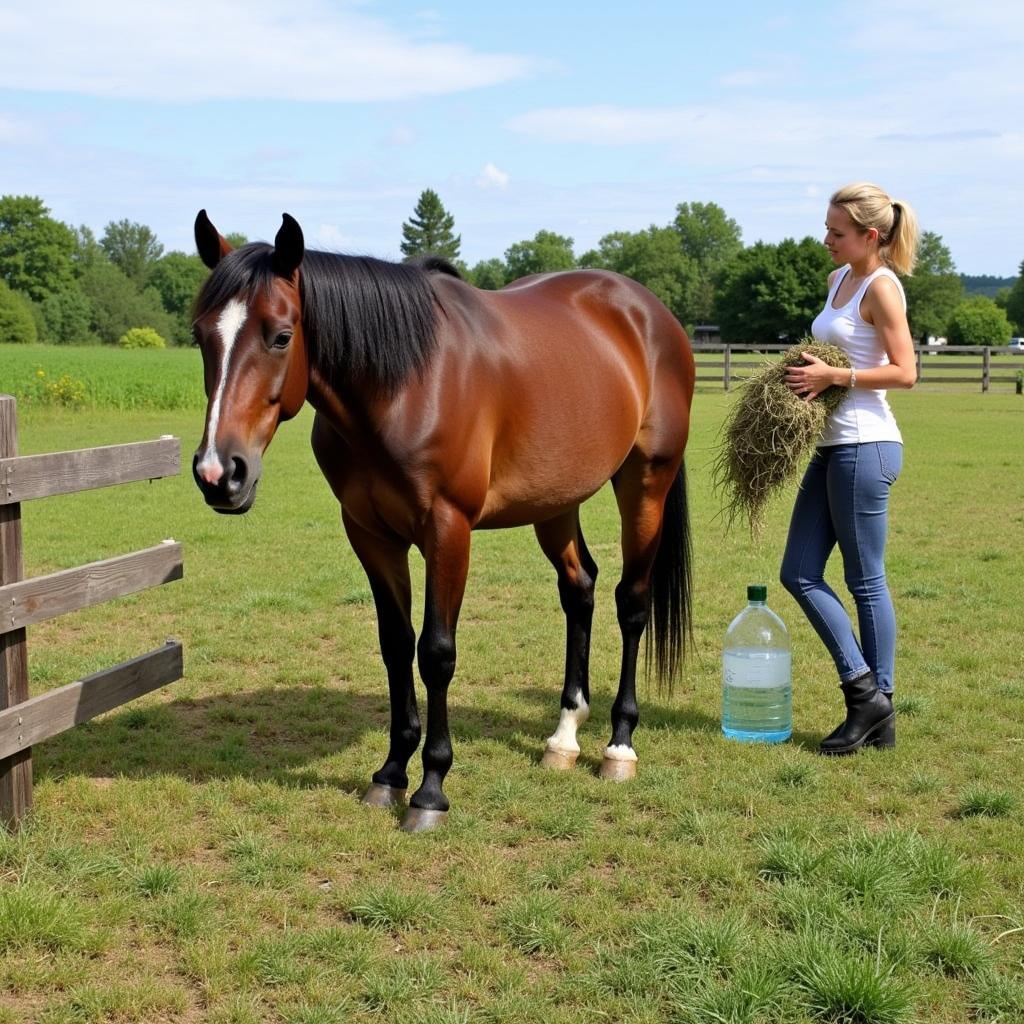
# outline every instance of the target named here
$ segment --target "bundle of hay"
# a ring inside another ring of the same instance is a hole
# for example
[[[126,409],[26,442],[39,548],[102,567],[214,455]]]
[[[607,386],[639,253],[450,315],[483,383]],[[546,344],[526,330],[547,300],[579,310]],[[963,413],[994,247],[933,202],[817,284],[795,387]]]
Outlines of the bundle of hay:
[[[827,418],[845,396],[847,388],[831,386],[809,403],[798,396],[784,383],[786,366],[806,365],[801,353],[806,352],[834,367],[850,367],[849,359],[840,348],[808,339],[786,351],[780,361],[766,364],[743,383],[741,392],[724,425],[724,437],[713,467],[715,486],[726,501],[723,510],[730,528],[738,518],[746,519],[754,536],[759,536],[767,503],[801,468],[820,436]]]

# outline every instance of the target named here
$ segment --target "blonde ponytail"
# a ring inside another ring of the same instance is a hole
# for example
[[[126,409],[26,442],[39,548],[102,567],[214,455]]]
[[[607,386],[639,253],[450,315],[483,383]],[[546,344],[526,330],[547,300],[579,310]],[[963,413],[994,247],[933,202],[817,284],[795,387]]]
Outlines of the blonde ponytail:
[[[906,276],[911,274],[915,265],[918,240],[918,222],[913,209],[905,202],[893,199],[878,186],[870,183],[862,182],[844,186],[832,195],[830,203],[844,208],[853,222],[863,230],[874,229],[878,231],[880,259],[897,274]]]

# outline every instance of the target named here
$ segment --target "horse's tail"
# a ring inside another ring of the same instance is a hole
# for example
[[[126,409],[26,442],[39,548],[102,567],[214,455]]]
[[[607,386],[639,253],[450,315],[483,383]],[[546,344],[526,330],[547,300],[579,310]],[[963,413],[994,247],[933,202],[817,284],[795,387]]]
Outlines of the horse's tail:
[[[685,464],[681,466],[666,498],[660,542],[653,567],[649,593],[650,625],[647,635],[647,666],[656,670],[660,686],[666,683],[671,694],[688,641],[692,644],[692,557],[685,471]]]

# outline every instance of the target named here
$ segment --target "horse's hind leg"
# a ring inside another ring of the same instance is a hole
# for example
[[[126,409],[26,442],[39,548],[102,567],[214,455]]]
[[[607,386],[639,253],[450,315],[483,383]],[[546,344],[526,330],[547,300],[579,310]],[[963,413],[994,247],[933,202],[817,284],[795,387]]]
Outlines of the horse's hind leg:
[[[560,769],[571,768],[575,763],[580,750],[576,737],[577,728],[585,722],[589,713],[589,656],[595,585],[598,569],[586,546],[579,523],[578,508],[563,516],[537,525],[535,530],[540,546],[557,571],[559,594],[567,625],[564,684],[561,700],[561,715],[557,730],[548,740],[542,762],[545,766]]]
[[[343,513],[343,521],[347,536],[368,577],[375,601],[381,654],[387,670],[390,696],[390,744],[386,762],[373,776],[371,785],[363,796],[363,802],[377,806],[391,806],[404,802],[408,785],[407,764],[420,742],[420,728],[412,672],[415,643],[415,635],[411,623],[411,589],[408,565],[408,544],[395,540],[385,540],[369,533]]]
[[[640,640],[648,623],[651,576],[660,541],[666,496],[677,474],[679,459],[652,459],[635,447],[612,480],[622,524],[623,573],[615,592],[618,621],[622,636],[623,648],[619,687],[611,712],[612,737],[603,757],[600,774],[603,779],[623,780],[635,777],[637,757],[631,738],[639,719],[636,691],[636,670]]]

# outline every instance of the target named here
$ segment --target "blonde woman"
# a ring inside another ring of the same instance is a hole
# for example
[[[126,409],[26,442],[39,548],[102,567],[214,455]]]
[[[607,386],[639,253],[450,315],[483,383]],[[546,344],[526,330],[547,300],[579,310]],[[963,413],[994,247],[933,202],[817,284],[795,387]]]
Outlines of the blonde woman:
[[[888,388],[911,388],[916,381],[915,353],[906,315],[906,299],[898,277],[913,270],[918,236],[916,216],[906,203],[893,199],[876,185],[858,182],[836,191],[829,201],[824,242],[838,268],[829,275],[826,304],[811,326],[815,339],[842,347],[854,368],[834,368],[807,354],[807,365],[787,370],[787,385],[808,402],[831,384],[850,388],[845,398],[830,418],[801,484],[794,508],[781,570],[781,582],[796,599],[835,661],[847,709],[846,719],[820,744],[822,754],[850,754],[863,746],[894,747],[895,717],[892,701],[897,628],[884,567],[889,492],[902,466],[902,436],[885,396]],[[837,543],[843,559],[845,580],[856,604],[859,640],[842,603],[824,579],[825,564]]]

